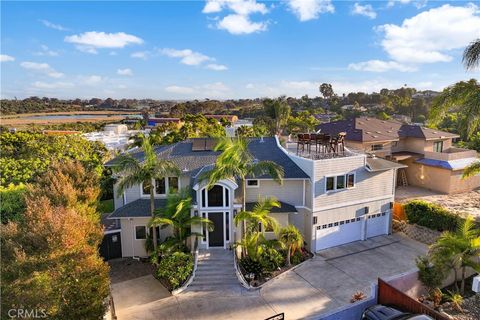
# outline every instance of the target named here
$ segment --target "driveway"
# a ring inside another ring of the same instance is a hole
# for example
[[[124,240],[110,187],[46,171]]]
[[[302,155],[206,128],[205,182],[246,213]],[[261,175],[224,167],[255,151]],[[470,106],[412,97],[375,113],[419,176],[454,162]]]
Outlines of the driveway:
[[[382,236],[329,249],[322,251],[313,258],[294,270],[283,274],[272,280],[259,290],[248,291],[239,286],[216,292],[185,292],[175,296],[156,297],[165,293],[162,289],[152,290],[152,284],[145,280],[145,276],[112,284],[118,319],[263,319],[284,312],[287,319],[314,318],[321,314],[350,303],[351,295],[357,291],[362,291],[366,294],[370,295],[370,284],[377,281],[377,277],[388,277],[415,269],[415,257],[426,252],[426,246],[397,234],[389,236]],[[128,305],[122,306],[121,296],[129,296]],[[130,299],[137,299],[136,303]]]

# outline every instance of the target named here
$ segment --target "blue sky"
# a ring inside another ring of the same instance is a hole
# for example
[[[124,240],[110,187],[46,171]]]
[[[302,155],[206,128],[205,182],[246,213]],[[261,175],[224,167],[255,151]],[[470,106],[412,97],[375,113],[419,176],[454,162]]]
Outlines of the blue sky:
[[[210,0],[206,1],[96,2],[1,2],[1,98],[22,98],[34,95],[64,98],[153,98],[160,99],[247,98],[284,95],[294,96],[319,95],[317,86],[323,82],[332,83],[336,93],[355,91],[373,92],[385,88],[397,88],[405,84],[421,89],[440,89],[457,81],[479,76],[480,72],[466,72],[461,65],[461,54],[467,44],[480,36],[480,6],[471,2],[445,2],[420,0],[370,1],[287,0],[266,2],[251,0]]]

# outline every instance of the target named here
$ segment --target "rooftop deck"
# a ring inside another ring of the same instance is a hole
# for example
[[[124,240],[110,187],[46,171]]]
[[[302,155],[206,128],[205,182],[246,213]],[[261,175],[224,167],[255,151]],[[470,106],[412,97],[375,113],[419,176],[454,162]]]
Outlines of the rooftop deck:
[[[329,152],[322,148],[316,148],[315,146],[311,146],[311,148],[297,148],[297,142],[287,142],[284,148],[289,154],[295,155],[304,158],[312,160],[320,160],[338,158],[342,158],[354,156],[361,154],[361,152],[357,151],[350,150],[346,148],[337,152]]]

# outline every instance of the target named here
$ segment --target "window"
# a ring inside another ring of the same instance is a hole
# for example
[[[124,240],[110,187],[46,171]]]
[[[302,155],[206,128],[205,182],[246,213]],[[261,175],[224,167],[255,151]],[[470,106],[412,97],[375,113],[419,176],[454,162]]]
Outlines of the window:
[[[435,141],[433,144],[433,151],[435,152],[439,152],[440,154],[443,150],[443,141]]]
[[[391,144],[391,146],[395,148],[396,147],[398,146],[398,141],[393,141]]]
[[[225,189],[225,206],[228,207],[229,205],[229,191],[226,187]]]
[[[327,191],[331,191],[335,189],[335,187],[334,183],[335,177],[327,177],[326,188]]]
[[[340,175],[336,176],[326,177],[326,192],[342,190],[348,188],[353,188],[355,184],[355,173],[348,173],[350,174]]]
[[[383,150],[383,145],[381,144],[373,144],[375,145],[371,145],[371,151],[374,151]]]
[[[202,191],[202,207],[206,207],[206,191],[204,188]]]
[[[168,180],[168,187],[169,193],[177,193],[178,191],[179,186],[178,185],[178,177],[169,177]]]
[[[229,213],[228,211],[225,215],[225,221],[226,237],[226,241],[229,241],[229,233],[230,229],[229,222]]]
[[[158,194],[162,195],[166,194],[166,191],[165,178],[161,178],[163,179],[156,179],[155,182],[155,193]]]
[[[342,189],[346,188],[345,187],[345,176],[341,175],[343,176],[339,176],[335,177],[337,178],[336,188],[337,190]]]
[[[135,239],[138,240],[145,240],[146,238],[146,227],[144,226],[135,226]]]
[[[252,188],[260,187],[259,186],[259,181],[257,180],[247,180],[247,187]]]
[[[205,242],[206,242],[206,234],[207,230],[207,226],[204,222],[204,224],[202,224],[202,241]],[[205,219],[206,219],[206,213],[204,212],[202,212],[202,218]]]
[[[355,174],[353,173],[349,173],[351,174],[347,174],[347,188],[353,188],[355,184]]]
[[[223,207],[224,203],[223,198],[223,187],[219,185],[215,185],[209,190],[208,191],[208,206],[211,207]]]
[[[145,196],[145,194],[149,195],[150,193],[151,182],[149,181],[144,181],[142,185],[142,191]]]

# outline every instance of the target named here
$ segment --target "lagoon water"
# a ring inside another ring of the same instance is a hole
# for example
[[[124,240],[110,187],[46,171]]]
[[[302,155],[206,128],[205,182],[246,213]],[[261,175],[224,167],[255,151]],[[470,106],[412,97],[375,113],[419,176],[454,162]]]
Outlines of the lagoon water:
[[[138,118],[142,118],[142,116],[137,114],[73,114],[71,115],[35,115],[24,117],[21,118],[23,119],[40,120],[54,120],[59,119],[57,120],[68,119],[93,119],[101,117],[114,117],[112,116],[119,117],[117,116],[123,117]]]

